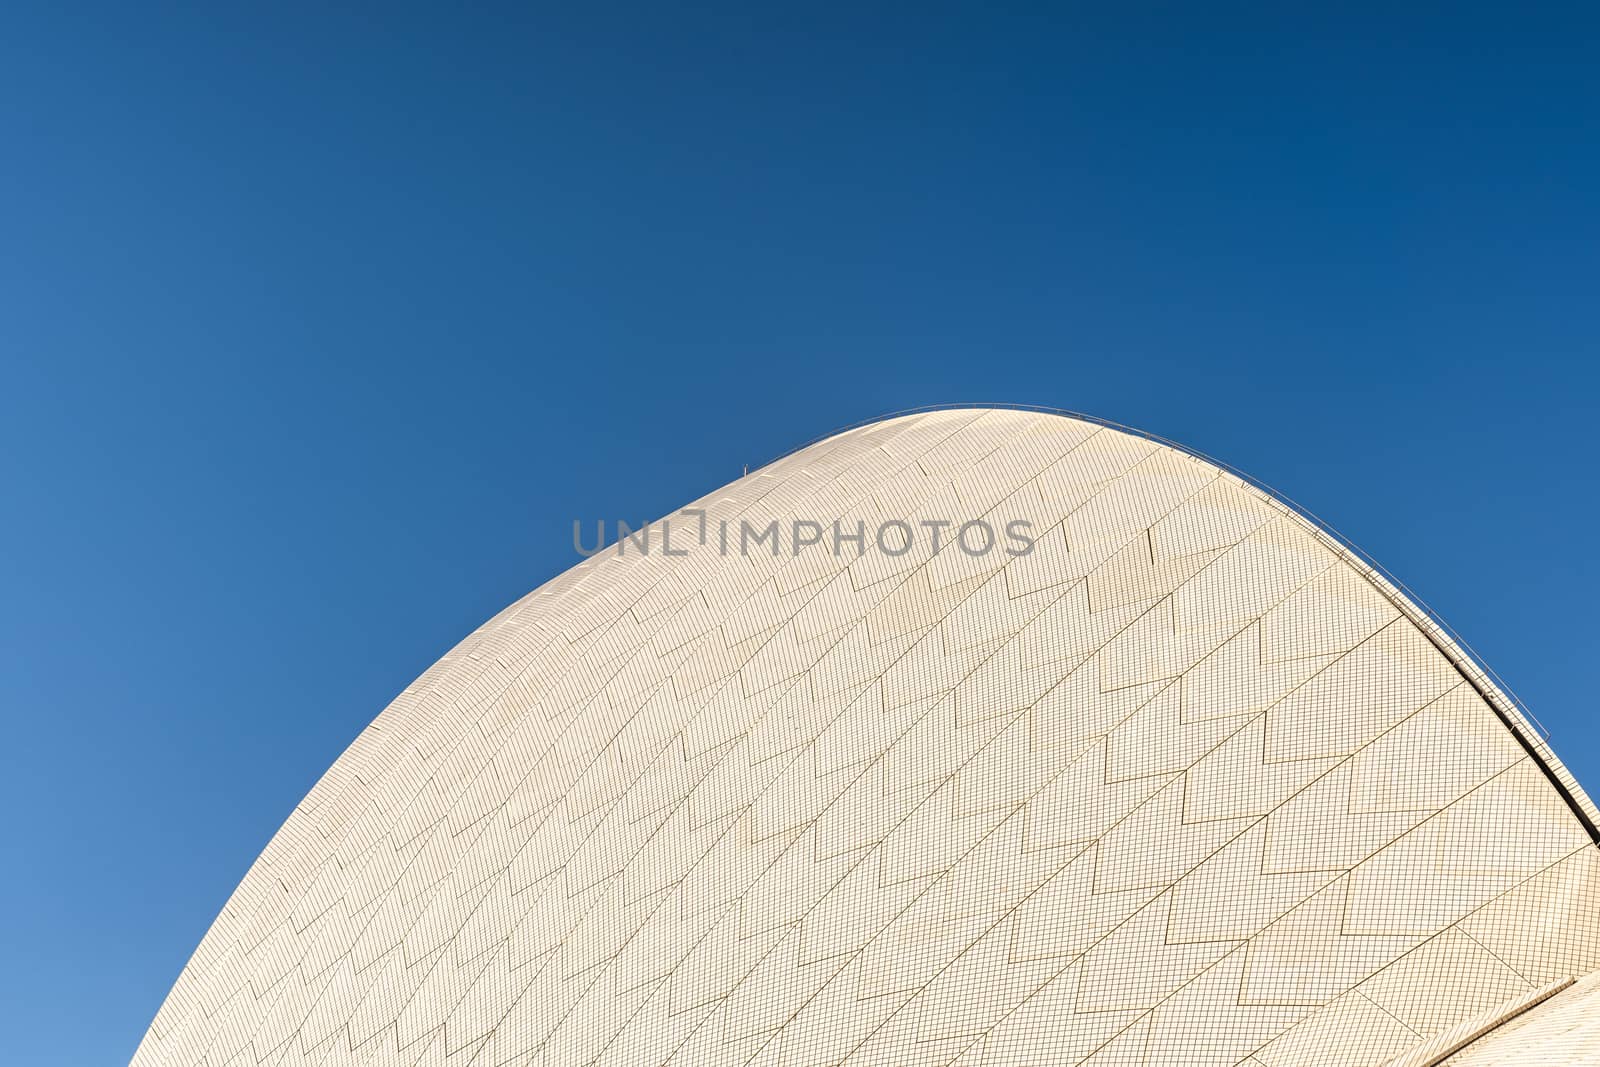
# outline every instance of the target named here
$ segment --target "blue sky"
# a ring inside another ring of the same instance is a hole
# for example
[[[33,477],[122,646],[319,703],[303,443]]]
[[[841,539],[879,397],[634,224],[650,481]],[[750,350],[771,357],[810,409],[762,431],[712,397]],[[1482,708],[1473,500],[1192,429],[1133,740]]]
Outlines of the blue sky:
[[[1002,400],[1085,410],[1185,442],[1265,480],[1342,529],[1439,610],[1525,698],[1581,779],[1600,786],[1600,730],[1593,718],[1596,356],[1600,356],[1600,28],[1577,8],[1296,11],[1259,7],[807,7],[777,14],[750,8],[332,12],[289,5],[253,12],[127,6],[0,14],[0,789],[1,1013],[14,1063],[99,1064],[126,1060],[190,952],[265,841],[345,745],[415,675],[497,609],[573,563],[572,517],[656,517],[829,428],[916,404]]]

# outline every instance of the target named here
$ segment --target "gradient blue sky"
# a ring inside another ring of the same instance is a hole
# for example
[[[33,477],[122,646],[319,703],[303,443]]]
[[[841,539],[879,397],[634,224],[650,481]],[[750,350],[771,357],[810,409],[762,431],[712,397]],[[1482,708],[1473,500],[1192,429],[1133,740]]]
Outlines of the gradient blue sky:
[[[946,7],[658,10],[396,10],[10,9],[0,19],[0,799],[0,1009],[11,1063],[124,1062],[206,927],[267,839],[333,758],[406,683],[494,611],[572,563],[572,517],[654,517],[837,425],[924,402],[1008,400],[1080,409],[1181,440],[1264,479],[1334,523],[1441,611],[1529,702],[1581,778],[1600,785],[1600,730],[1594,719],[1596,469],[1593,440],[1600,340],[1600,27],[1578,7],[1286,13],[1273,6],[1112,6],[1025,12]]]

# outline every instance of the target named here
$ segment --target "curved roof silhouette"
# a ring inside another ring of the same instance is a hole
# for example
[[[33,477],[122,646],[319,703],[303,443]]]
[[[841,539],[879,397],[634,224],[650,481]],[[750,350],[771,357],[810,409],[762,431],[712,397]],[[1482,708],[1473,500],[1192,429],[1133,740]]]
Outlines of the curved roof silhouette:
[[[1081,419],[1016,410],[960,409],[873,422],[804,448],[705,497],[706,544],[694,516],[669,517],[675,555],[630,542],[584,561],[501,612],[424,673],[334,763],[254,864],[186,967],[135,1055],[135,1064],[961,1064],[1343,1065],[1464,1062],[1487,1040],[1573,1041],[1571,1027],[1538,1022],[1585,1002],[1593,983],[1556,988],[1600,968],[1600,815],[1519,710],[1424,612],[1335,538],[1244,479],[1158,441]],[[722,522],[779,528],[778,550],[720,551]],[[795,521],[867,531],[865,543],[795,545]],[[952,540],[960,524],[982,517],[997,536],[988,552]],[[874,543],[874,532],[900,521],[915,540],[902,554]],[[1016,520],[1037,537],[1025,554],[1003,532]],[[923,537],[948,520],[940,552]]]

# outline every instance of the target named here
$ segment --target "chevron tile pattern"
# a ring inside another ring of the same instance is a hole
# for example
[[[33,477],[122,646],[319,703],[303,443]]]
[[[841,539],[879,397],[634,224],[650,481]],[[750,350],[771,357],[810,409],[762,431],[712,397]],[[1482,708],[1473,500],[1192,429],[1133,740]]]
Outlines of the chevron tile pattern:
[[[186,966],[135,1055],[135,1065],[897,1065],[1375,1065],[1550,980],[1600,969],[1600,856],[1575,810],[1600,818],[1536,733],[1428,618],[1339,544],[1275,499],[1207,462],[1134,434],[1060,415],[977,409],[918,414],[864,426],[803,449],[696,502],[709,524],[968,520],[1029,521],[1039,541],[1027,555],[790,545],[743,554],[603,552],[499,613],[420,677],[341,756],[268,845]]]

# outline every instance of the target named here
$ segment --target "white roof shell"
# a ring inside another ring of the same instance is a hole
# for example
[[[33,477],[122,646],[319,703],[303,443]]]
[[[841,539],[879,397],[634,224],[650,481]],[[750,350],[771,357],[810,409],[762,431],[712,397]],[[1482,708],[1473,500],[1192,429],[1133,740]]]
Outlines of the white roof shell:
[[[804,448],[696,502],[712,521],[946,519],[1028,519],[1042,535],[1032,554],[832,552],[595,556],[506,608],[421,676],[342,755],[264,850],[185,968],[137,1052],[135,1064],[962,1064],[1358,1065],[1382,1063],[1554,981],[1600,969],[1600,815],[1513,704],[1422,610],[1328,533],[1242,478],[1151,438],[1077,418],[1017,410],[955,409],[874,422]]]

